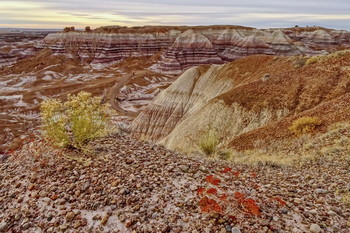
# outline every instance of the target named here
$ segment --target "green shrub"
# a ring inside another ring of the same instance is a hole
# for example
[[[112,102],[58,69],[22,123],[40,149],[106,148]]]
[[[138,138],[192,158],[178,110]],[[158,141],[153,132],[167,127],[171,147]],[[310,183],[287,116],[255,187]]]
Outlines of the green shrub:
[[[301,117],[293,122],[290,128],[289,128],[291,132],[299,136],[300,135],[305,134],[312,133],[315,131],[316,127],[322,124],[322,123],[318,118],[314,117]]]
[[[112,132],[113,128],[110,123],[110,118],[113,112],[107,104],[101,104],[101,98],[97,97],[92,97],[91,93],[81,92],[76,95],[68,95],[68,100],[64,103],[56,99],[51,99],[43,101],[41,105],[41,114],[43,123],[44,131],[48,139],[52,141],[57,146],[69,148],[83,148],[86,143],[95,138],[105,136]]]
[[[212,130],[209,130],[201,139],[199,143],[199,146],[202,151],[208,156],[214,155],[216,153],[219,142],[216,132]]]

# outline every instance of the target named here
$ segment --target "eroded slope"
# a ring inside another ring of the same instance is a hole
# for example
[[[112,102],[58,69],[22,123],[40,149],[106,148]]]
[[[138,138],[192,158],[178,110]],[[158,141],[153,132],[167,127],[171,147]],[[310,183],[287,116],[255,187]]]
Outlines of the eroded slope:
[[[132,127],[135,136],[153,140],[165,145],[169,148],[188,152],[198,150],[196,146],[200,137],[209,130],[215,130],[219,135],[223,144],[242,149],[251,148],[256,140],[269,140],[292,136],[288,129],[291,121],[301,116],[307,115],[316,116],[323,120],[324,125],[348,119],[350,111],[348,107],[350,82],[350,53],[338,53],[320,58],[313,64],[308,64],[300,67],[300,57],[285,58],[281,57],[255,56],[241,59],[222,66],[202,67],[194,68],[186,72],[172,85],[157,96],[155,100],[134,121]],[[207,71],[198,76],[200,70]]]

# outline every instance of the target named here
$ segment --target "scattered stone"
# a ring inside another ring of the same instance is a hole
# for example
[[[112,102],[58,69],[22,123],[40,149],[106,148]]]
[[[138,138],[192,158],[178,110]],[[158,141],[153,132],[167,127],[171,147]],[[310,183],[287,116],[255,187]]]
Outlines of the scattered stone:
[[[320,233],[322,230],[320,226],[316,224],[311,224],[310,228],[310,232],[315,233]]]
[[[31,223],[29,222],[27,222],[22,225],[22,229],[26,230],[27,229],[31,227]]]
[[[116,180],[112,182],[111,185],[113,187],[115,187],[119,185],[119,180]]]
[[[313,215],[317,215],[318,213],[319,212],[315,209],[313,209],[308,212]]]
[[[108,221],[109,217],[109,215],[107,214],[105,215],[104,215],[101,221],[102,226],[103,225],[106,225]]]
[[[92,219],[96,221],[97,220],[101,220],[102,218],[100,214],[95,214],[97,215],[94,215]]]
[[[134,223],[132,220],[127,220],[125,224],[126,228],[130,228]]]
[[[239,227],[232,227],[231,233],[241,233],[241,231]]]
[[[324,194],[328,193],[328,190],[322,189],[316,189],[315,192],[317,194]]]
[[[68,229],[68,225],[67,224],[63,224],[59,226],[59,229],[63,231],[64,231]]]
[[[1,221],[3,222],[0,222],[0,232],[5,232],[7,230],[8,226],[8,225],[5,221]]]
[[[67,222],[71,222],[74,218],[75,217],[75,213],[73,212],[68,212],[66,215],[66,220]]]

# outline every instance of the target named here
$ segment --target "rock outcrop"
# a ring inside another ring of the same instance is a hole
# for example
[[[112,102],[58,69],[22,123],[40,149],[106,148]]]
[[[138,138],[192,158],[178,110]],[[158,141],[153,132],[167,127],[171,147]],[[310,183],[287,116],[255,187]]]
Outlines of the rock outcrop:
[[[25,32],[20,32],[20,30],[15,30],[16,32],[10,29],[8,30],[0,31],[0,68],[2,67],[9,66],[24,58],[26,58],[34,55],[36,51],[35,45],[38,41],[43,39],[44,37],[48,35],[49,31],[40,31],[42,30],[37,31],[33,30],[33,31],[29,30]]]
[[[350,52],[339,52],[335,54],[318,57],[316,64],[309,64],[299,68],[295,66],[300,58],[296,57],[289,58],[266,56],[253,56],[241,59],[224,65],[202,66],[188,70],[168,88],[159,94],[155,99],[134,121],[132,125],[132,131],[134,136],[154,141],[164,145],[168,148],[188,152],[199,150],[196,146],[203,135],[212,129],[217,133],[222,145],[229,145],[240,149],[253,147],[255,142],[268,138],[272,140],[292,136],[288,129],[292,121],[302,116],[309,115],[318,117],[326,124],[342,121],[350,117],[350,110],[347,106],[350,101],[348,95],[350,83]]]
[[[165,72],[174,72],[183,71],[190,67],[195,66],[202,64],[219,64],[223,63],[223,62],[216,52],[212,43],[204,36],[191,30],[188,30],[177,37],[174,43],[166,50],[162,56],[160,63],[160,69]]]
[[[108,29],[109,33],[102,33],[98,30],[94,32],[79,32],[57,33],[48,35],[38,48],[49,47],[57,53],[66,53],[91,63],[107,63],[119,61],[128,57],[151,56],[161,52],[159,63],[151,69],[169,73],[181,73],[190,67],[202,64],[218,64],[254,54],[279,55],[314,55],[324,53],[320,50],[331,51],[341,47],[350,47],[350,33],[346,31],[317,28],[275,29],[258,29],[233,26],[208,26],[206,27],[155,27],[136,29],[124,29],[116,28],[116,30]]]
[[[169,31],[168,33],[95,33],[79,32],[57,33],[48,35],[43,41],[41,47],[45,47],[47,46],[56,52],[61,54],[65,53],[69,53],[73,56],[78,57],[89,62],[100,63],[106,63],[118,61],[130,57],[152,56],[163,49],[167,49],[175,39],[178,32]]]

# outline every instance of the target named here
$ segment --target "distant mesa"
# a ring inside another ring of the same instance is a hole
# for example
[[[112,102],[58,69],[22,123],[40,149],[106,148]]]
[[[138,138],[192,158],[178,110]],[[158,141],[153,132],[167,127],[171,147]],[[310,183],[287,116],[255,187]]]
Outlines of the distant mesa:
[[[93,30],[87,25],[85,32],[76,31],[74,27],[66,27],[63,33],[57,33],[49,34],[38,47],[38,49],[48,47],[58,54],[68,53],[74,50],[77,56],[83,60],[89,56],[92,63],[110,63],[130,57],[152,56],[161,52],[160,61],[151,68],[159,72],[179,74],[191,67],[203,64],[220,64],[238,59],[246,56],[258,54],[291,56],[292,55],[315,55],[336,50],[340,48],[350,47],[350,32],[342,30],[335,30],[317,27],[310,27],[306,28],[298,27],[279,29],[259,29],[237,26],[199,26],[195,27],[179,26],[163,26],[125,27],[115,26],[98,28]]]

